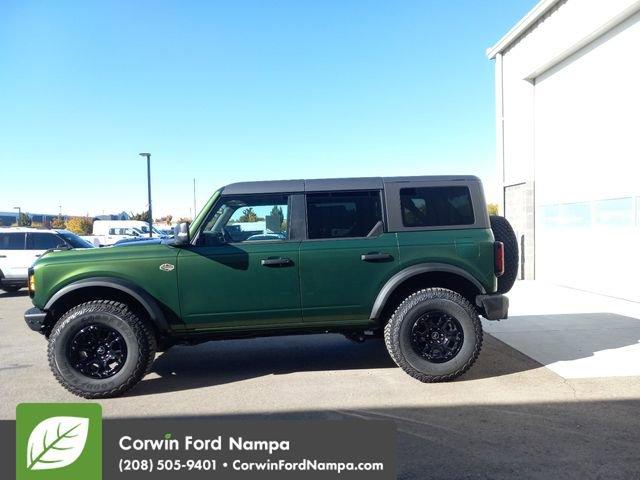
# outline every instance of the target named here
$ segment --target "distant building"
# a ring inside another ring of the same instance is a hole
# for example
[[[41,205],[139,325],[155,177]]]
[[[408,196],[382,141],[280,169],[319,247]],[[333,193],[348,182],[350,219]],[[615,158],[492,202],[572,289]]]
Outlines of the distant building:
[[[98,215],[94,217],[94,219],[99,220],[130,220],[130,215],[124,211],[118,214],[113,214],[109,215],[109,214]]]
[[[559,284],[640,301],[637,277],[640,267],[640,151],[638,145],[640,106],[640,0],[542,0],[486,53],[495,61],[497,121],[497,160],[501,188],[499,208],[513,224],[523,247],[521,277],[549,280]]]
[[[55,214],[51,214],[33,213],[24,211],[27,215],[31,218],[32,222],[43,223],[50,222],[59,215]],[[17,222],[18,214],[17,210],[10,212],[0,212],[0,223],[4,226],[9,226]],[[106,220],[129,220],[130,218],[126,212],[122,212],[118,214],[106,215],[99,215],[93,218],[95,219]],[[65,215],[61,215],[64,220],[68,219],[71,216]]]
[[[33,222],[41,223],[50,222],[59,215],[26,212],[22,212],[29,216]],[[3,226],[9,226],[17,222],[18,216],[18,211],[13,211],[11,212],[0,212],[0,221]],[[64,220],[69,217],[63,215]]]

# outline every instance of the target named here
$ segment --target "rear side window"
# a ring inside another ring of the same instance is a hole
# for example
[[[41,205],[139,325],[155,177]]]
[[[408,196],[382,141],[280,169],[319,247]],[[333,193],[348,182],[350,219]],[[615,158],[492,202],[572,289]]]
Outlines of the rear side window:
[[[307,194],[307,211],[308,239],[314,239],[361,237],[366,237],[382,218],[382,211],[379,191],[360,191],[358,192],[342,192]]]
[[[28,249],[33,250],[45,250],[58,247],[66,245],[64,240],[54,234],[44,233],[29,233],[28,236],[28,242],[27,240]]]
[[[408,188],[400,189],[400,196],[403,225],[407,227],[422,227],[468,225],[474,224],[474,215],[469,187],[455,186],[449,187],[436,187]]]
[[[25,233],[0,233],[0,250],[25,250]]]

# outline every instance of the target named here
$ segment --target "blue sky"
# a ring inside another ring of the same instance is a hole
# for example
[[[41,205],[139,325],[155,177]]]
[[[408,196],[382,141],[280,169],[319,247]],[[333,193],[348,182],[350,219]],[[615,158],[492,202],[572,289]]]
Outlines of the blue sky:
[[[442,1],[303,1],[118,1],[88,2],[3,0],[0,6],[0,211],[20,205],[23,210],[56,213],[60,204],[65,214],[95,214],[146,209],[146,165],[138,152],[151,151],[154,215],[189,215],[192,204],[192,180],[197,180],[197,202],[200,207],[217,186],[235,181],[263,179],[461,173],[478,175],[485,180],[488,198],[495,198],[495,134],[493,65],[484,52],[537,2],[530,0]]]

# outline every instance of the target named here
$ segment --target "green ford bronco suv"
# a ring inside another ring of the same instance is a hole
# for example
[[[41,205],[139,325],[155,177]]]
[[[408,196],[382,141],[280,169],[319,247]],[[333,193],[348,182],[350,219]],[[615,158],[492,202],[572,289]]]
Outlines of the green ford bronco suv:
[[[356,341],[383,336],[390,355],[405,372],[423,382],[452,380],[469,369],[478,356],[483,339],[479,314],[490,320],[507,318],[508,298],[502,295],[512,287],[519,266],[516,237],[504,217],[488,217],[481,181],[471,176],[413,177],[269,181],[231,184],[216,191],[191,225],[179,224],[174,239],[141,241],[108,248],[52,251],[42,256],[29,271],[29,290],[34,306],[24,314],[28,326],[48,338],[48,359],[55,378],[70,392],[89,399],[117,396],[137,384],[150,369],[156,353],[177,344],[195,344],[209,340],[308,333],[340,333]]]

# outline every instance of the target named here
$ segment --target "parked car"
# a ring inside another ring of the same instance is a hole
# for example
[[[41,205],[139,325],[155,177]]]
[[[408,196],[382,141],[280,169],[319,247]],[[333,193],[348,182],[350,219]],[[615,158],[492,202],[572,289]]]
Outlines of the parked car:
[[[252,235],[246,239],[248,240],[246,241],[265,240],[283,240],[287,238],[283,235],[281,234],[267,233],[263,233],[265,234],[260,234]]]
[[[91,235],[83,236],[84,239],[96,246],[100,247],[113,245],[123,240],[142,238],[150,239],[148,222],[133,220],[96,220],[93,224],[93,230]],[[168,236],[162,231],[153,226],[151,238],[167,238]]]
[[[27,270],[47,249],[64,249],[91,248],[92,245],[71,232],[66,230],[45,230],[29,228],[0,227],[0,289],[9,292],[15,292],[22,288],[27,286]]]
[[[483,335],[479,314],[490,320],[508,318],[508,299],[504,294],[513,286],[518,266],[517,242],[513,231],[504,217],[488,216],[481,181],[473,176],[440,176],[251,182],[231,184],[217,191],[191,225],[181,223],[174,239],[153,239],[116,248],[52,252],[42,256],[29,272],[29,288],[34,306],[24,314],[28,326],[48,338],[48,360],[55,378],[72,393],[89,399],[118,396],[138,383],[150,369],[156,352],[177,344],[195,344],[210,340],[307,333],[342,333],[354,341],[383,336],[390,356],[406,373],[423,382],[449,381],[468,371],[480,353]],[[283,239],[267,241],[230,235],[246,219],[263,219],[271,232],[282,231]]]

